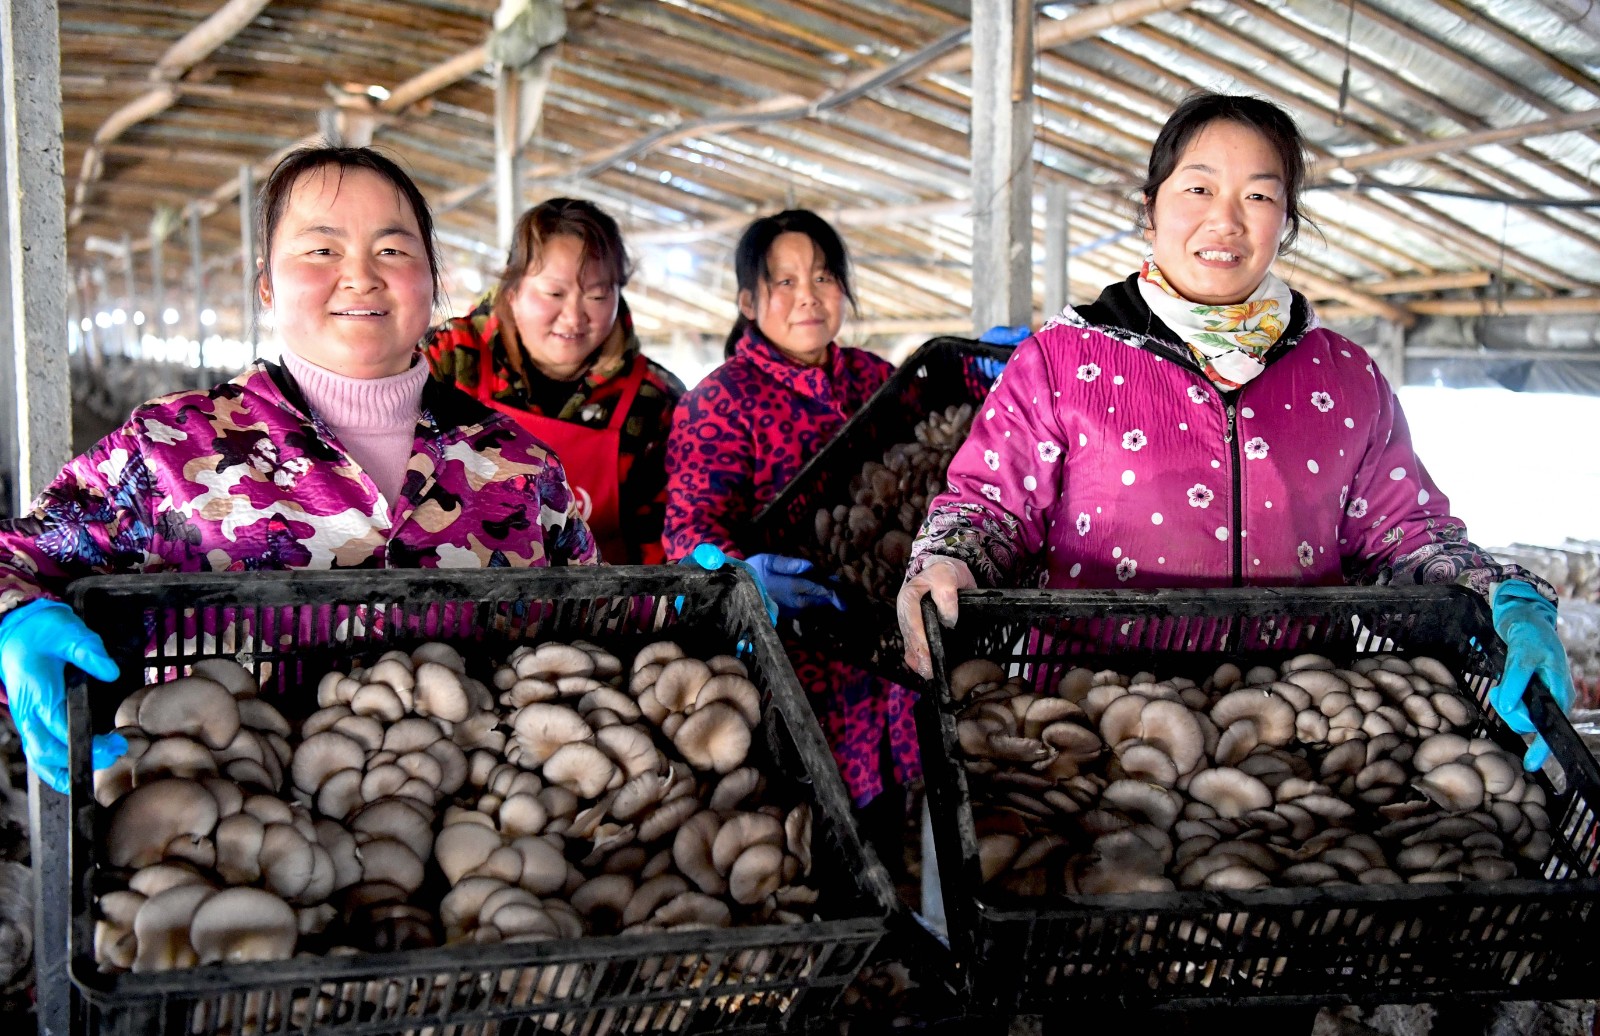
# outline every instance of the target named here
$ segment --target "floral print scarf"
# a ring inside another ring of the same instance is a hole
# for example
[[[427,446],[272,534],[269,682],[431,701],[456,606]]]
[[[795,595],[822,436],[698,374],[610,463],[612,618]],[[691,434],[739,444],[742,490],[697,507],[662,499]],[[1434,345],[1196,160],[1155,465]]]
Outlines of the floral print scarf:
[[[1190,346],[1211,381],[1224,390],[1235,390],[1262,373],[1265,355],[1283,334],[1291,311],[1291,291],[1285,283],[1270,272],[1252,294],[1240,303],[1218,306],[1195,303],[1180,296],[1161,273],[1152,256],[1146,256],[1138,281],[1139,293],[1152,312]]]

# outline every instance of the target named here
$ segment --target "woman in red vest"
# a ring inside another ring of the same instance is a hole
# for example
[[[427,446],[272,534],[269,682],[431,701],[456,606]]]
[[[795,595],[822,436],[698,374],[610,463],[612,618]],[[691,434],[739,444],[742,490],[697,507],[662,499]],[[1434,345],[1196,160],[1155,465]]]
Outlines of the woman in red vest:
[[[513,418],[552,448],[561,459],[605,561],[614,564],[659,563],[666,493],[663,456],[676,402],[686,389],[672,373],[642,355],[622,293],[631,270],[616,220],[590,202],[559,197],[539,204],[519,218],[507,264],[498,284],[469,313],[434,328],[423,343],[434,379],[454,385]]]

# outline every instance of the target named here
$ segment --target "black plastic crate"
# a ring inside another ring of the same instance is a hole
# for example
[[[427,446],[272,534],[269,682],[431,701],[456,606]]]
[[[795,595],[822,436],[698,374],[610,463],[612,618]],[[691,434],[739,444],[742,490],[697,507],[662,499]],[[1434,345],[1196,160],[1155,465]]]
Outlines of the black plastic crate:
[[[833,759],[748,576],[731,570],[708,572],[674,567],[564,569],[95,577],[72,584],[69,598],[123,669],[115,686],[76,684],[69,694],[73,768],[71,874],[47,875],[55,902],[71,909],[71,978],[87,1003],[88,1032],[96,1034],[247,1032],[530,1034],[794,1032],[827,1013],[881,938],[895,896],[886,871],[859,839]],[[432,949],[116,975],[99,973],[92,952],[96,832],[104,822],[93,799],[87,751],[90,730],[105,730],[121,697],[147,681],[172,679],[200,658],[232,657],[264,679],[262,695],[292,717],[314,708],[314,682],[329,666],[371,660],[386,650],[438,639],[452,643],[472,660],[474,644],[501,658],[516,641],[588,638],[620,654],[666,636],[694,651],[738,653],[763,695],[763,717],[750,757],[768,773],[770,795],[813,803],[820,922]],[[324,1018],[305,1017],[295,1006],[321,1001]],[[283,696],[294,691],[305,697],[299,708]]]
[[[1594,996],[1600,988],[1600,950],[1591,928],[1600,915],[1600,770],[1542,684],[1530,696],[1530,711],[1550,742],[1561,780],[1537,777],[1548,798],[1553,852],[1538,878],[1422,885],[1344,886],[1021,899],[982,889],[967,774],[961,763],[947,673],[964,660],[987,657],[1035,687],[1053,687],[1073,665],[1202,678],[1223,661],[1273,664],[1300,652],[1315,651],[1343,662],[1386,651],[1430,654],[1452,668],[1481,706],[1476,727],[1521,758],[1523,742],[1497,718],[1485,722],[1481,712],[1504,664],[1504,650],[1480,596],[1452,587],[1114,591],[963,591],[957,626],[942,628],[925,600],[935,676],[917,714],[952,950],[975,1005],[1007,1012],[1045,1012],[1071,1002],[1136,1006],[1414,1002],[1452,996],[1526,1000]]]
[[[837,571],[837,560],[821,549],[814,534],[817,511],[851,501],[849,485],[868,461],[881,461],[887,448],[914,440],[913,428],[932,413],[963,402],[978,406],[987,396],[987,382],[977,375],[972,362],[980,357],[1003,360],[1011,355],[1013,346],[993,345],[955,336],[931,339],[908,358],[841,429],[756,516],[749,551],[761,550],[801,557],[813,561],[824,577]],[[806,641],[826,643],[840,656],[915,687],[921,680],[903,666],[903,646],[892,600],[875,600],[856,588],[841,585],[849,611],[819,608],[809,610],[796,620]]]

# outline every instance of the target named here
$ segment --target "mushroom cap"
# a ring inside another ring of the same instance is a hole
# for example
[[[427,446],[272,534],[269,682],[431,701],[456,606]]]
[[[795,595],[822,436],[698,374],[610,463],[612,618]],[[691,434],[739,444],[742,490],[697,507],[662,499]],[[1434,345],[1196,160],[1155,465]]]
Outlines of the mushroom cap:
[[[1268,689],[1246,688],[1225,693],[1212,707],[1208,716],[1219,729],[1225,731],[1236,722],[1247,719],[1255,724],[1259,743],[1279,747],[1287,745],[1294,740],[1296,731],[1296,711],[1288,701]]]
[[[595,735],[579,713],[567,706],[537,701],[524,706],[511,718],[517,739],[527,754],[523,763],[532,766],[541,765],[565,745],[592,741]]]
[[[1483,804],[1485,790],[1485,781],[1478,769],[1469,763],[1447,762],[1435,767],[1414,782],[1414,786],[1442,809],[1452,813],[1459,813],[1477,809]]]
[[[144,868],[159,861],[167,845],[180,836],[196,839],[210,836],[219,819],[217,801],[201,783],[188,779],[165,778],[139,786],[117,802],[107,833],[108,858],[113,867]]]
[[[237,701],[224,685],[200,676],[190,676],[152,687],[139,704],[137,724],[153,736],[182,735],[192,737],[214,749],[225,748],[239,730],[240,716]]]
[[[260,865],[262,882],[266,888],[287,900],[297,899],[311,887],[317,866],[312,840],[307,838],[291,824],[267,823],[264,827],[261,851],[258,858]]]
[[[700,803],[692,795],[667,800],[657,807],[639,822],[637,836],[639,841],[646,844],[654,842],[676,831],[679,826],[700,810]]]
[[[398,756],[412,751],[425,750],[431,745],[445,736],[440,727],[428,719],[416,716],[409,716],[390,724],[385,732],[382,749],[394,753]]]
[[[1102,794],[1102,802],[1146,818],[1155,827],[1163,831],[1171,830],[1182,808],[1183,801],[1177,794],[1160,785],[1139,780],[1126,779],[1111,782]]]
[[[376,838],[361,844],[360,851],[363,868],[363,883],[389,883],[403,890],[406,895],[411,895],[421,886],[424,876],[423,860],[403,842],[390,838]]]
[[[404,797],[389,797],[368,803],[349,822],[349,828],[359,841],[365,836],[372,838],[392,838],[405,844],[418,859],[425,860],[431,851],[434,839],[432,828],[432,810],[416,805],[415,800]]]
[[[1006,677],[1003,668],[989,659],[975,658],[957,665],[951,672],[949,677],[951,698],[959,702],[969,695],[973,689],[985,684],[1004,682]]]
[[[593,799],[602,794],[621,773],[608,756],[594,745],[585,741],[562,745],[545,761],[541,772],[546,780],[558,786],[566,788],[582,799]]]
[[[760,844],[768,844],[783,848],[787,842],[783,822],[767,813],[735,813],[721,825],[712,844],[711,860],[713,865],[720,874],[727,875],[735,862],[749,847]]]
[[[632,661],[630,669],[630,674],[637,674],[646,667],[653,664],[664,665],[673,660],[684,657],[684,650],[675,642],[663,640],[651,643],[641,648]]]
[[[132,969],[136,972],[159,971],[193,966],[198,960],[189,938],[190,922],[199,907],[217,892],[208,885],[183,885],[173,887],[149,897],[140,906],[132,925],[138,947]]]
[[[714,770],[719,773],[728,773],[745,762],[751,743],[751,728],[735,708],[721,700],[694,712],[681,724],[672,740],[689,764],[699,770]]]
[[[602,686],[582,694],[577,706],[579,713],[587,717],[599,711],[610,711],[623,723],[630,723],[640,718],[641,712],[634,699],[622,691],[606,686]]]
[[[678,827],[672,846],[672,858],[679,871],[699,888],[710,895],[720,895],[726,891],[725,876],[713,865],[712,848],[722,823],[717,814],[704,810],[694,815]]]
[[[1147,742],[1160,748],[1171,757],[1181,774],[1190,772],[1202,761],[1205,749],[1205,736],[1193,712],[1178,700],[1157,699],[1147,703],[1139,714],[1139,735]]]
[[[349,707],[354,714],[372,717],[386,723],[396,723],[406,714],[406,706],[399,690],[384,682],[361,684],[349,700]]]
[[[689,891],[689,883],[678,874],[661,874],[643,881],[635,890],[622,911],[621,923],[626,927],[643,922],[665,903],[683,893]]]
[[[635,883],[631,877],[621,874],[601,874],[583,883],[570,897],[571,904],[579,913],[593,921],[597,913],[603,912],[616,920],[620,919],[635,890]]]
[[[326,778],[334,772],[345,769],[362,770],[368,753],[361,743],[345,734],[329,729],[313,735],[305,740],[296,748],[290,768],[295,787],[305,795],[315,795]]]
[[[186,737],[173,735],[162,737],[150,743],[148,747],[133,763],[133,785],[137,786],[164,777],[194,778],[216,775],[217,761],[211,750],[199,742]]]
[[[1218,767],[1198,772],[1190,781],[1187,792],[1194,799],[1210,806],[1223,818],[1237,817],[1250,810],[1270,808],[1274,800],[1273,792],[1259,779],[1233,767]]]
[[[657,772],[665,761],[650,735],[643,728],[626,724],[618,724],[595,732],[594,739],[597,746],[620,767],[629,779]]]
[[[555,681],[568,676],[588,676],[594,672],[594,660],[588,653],[577,647],[562,643],[548,642],[538,646],[533,653],[518,660],[515,666],[520,677],[531,677]]]
[[[1438,767],[1470,755],[1471,744],[1467,739],[1459,735],[1451,733],[1439,733],[1424,739],[1417,747],[1411,761],[1413,768],[1423,775]]]
[[[733,674],[718,674],[711,677],[700,689],[694,700],[694,710],[702,709],[717,701],[725,701],[734,707],[749,726],[753,728],[761,723],[761,701],[759,689],[746,677]]]
[[[449,883],[454,887],[467,875],[483,864],[491,854],[502,847],[501,835],[493,829],[471,822],[446,825],[439,833],[434,843],[434,856]]]
[[[451,723],[464,721],[471,711],[471,702],[461,674],[450,668],[436,662],[423,662],[416,668],[413,708],[419,715],[436,717]]]
[[[782,884],[783,850],[779,847],[766,842],[752,846],[739,855],[729,872],[728,880],[730,897],[742,904],[751,905],[762,901]]]
[[[528,836],[515,839],[510,845],[523,857],[522,870],[518,885],[535,895],[546,896],[559,891],[566,885],[571,869],[559,848],[543,838]]]
[[[684,656],[666,663],[652,686],[657,701],[670,712],[684,712],[692,707],[700,691],[713,676],[708,666],[701,660]]]
[[[760,770],[751,766],[744,766],[729,772],[718,781],[708,801],[709,808],[716,810],[732,810],[737,808],[741,802],[759,790],[764,782]]]
[[[194,913],[189,932],[189,940],[201,964],[242,962],[287,959],[293,955],[298,936],[298,923],[294,911],[282,898],[260,889],[242,887],[223,890],[207,898]]]
[[[216,860],[215,868],[222,880],[232,885],[246,885],[258,880],[261,875],[259,857],[263,845],[265,826],[258,818],[246,813],[238,812],[221,820],[215,830]]]
[[[727,927],[731,922],[731,911],[727,904],[709,895],[696,892],[691,890],[677,895],[657,909],[652,918],[657,923],[669,928],[687,925],[703,927]]]
[[[548,812],[535,793],[519,792],[507,796],[501,803],[496,816],[498,829],[505,838],[512,838],[537,834],[542,831],[549,818]]]
[[[239,697],[237,701],[241,722],[244,727],[259,731],[269,731],[286,738],[291,734],[291,727],[287,720],[278,709],[264,699],[256,697]]]

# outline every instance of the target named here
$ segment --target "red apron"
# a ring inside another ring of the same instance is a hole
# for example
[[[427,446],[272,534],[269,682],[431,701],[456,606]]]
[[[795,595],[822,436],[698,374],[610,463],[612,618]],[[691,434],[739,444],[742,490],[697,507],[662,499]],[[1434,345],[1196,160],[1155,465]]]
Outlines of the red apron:
[[[622,392],[606,429],[594,429],[569,421],[534,414],[502,404],[491,397],[492,365],[490,350],[485,348],[480,351],[480,366],[476,397],[479,401],[509,416],[551,448],[562,463],[577,499],[579,512],[591,530],[604,561],[613,564],[636,563],[621,530],[620,497],[620,443],[622,429],[645,374],[646,363],[642,354],[632,357],[632,369],[622,377]]]

